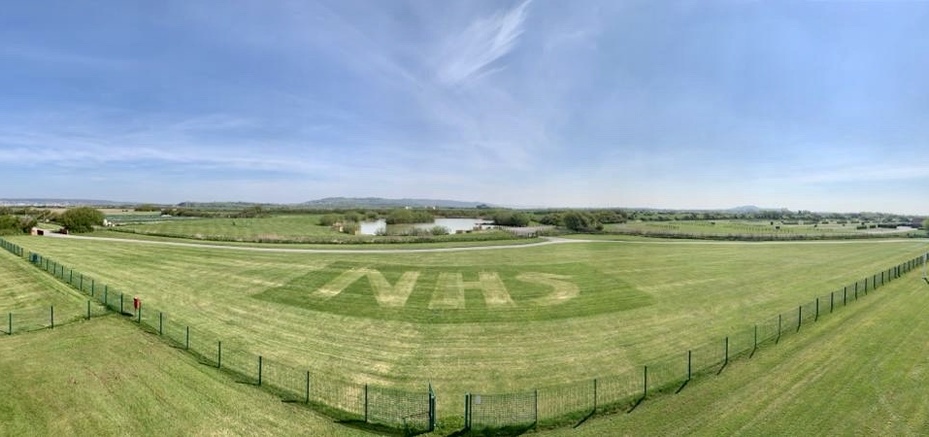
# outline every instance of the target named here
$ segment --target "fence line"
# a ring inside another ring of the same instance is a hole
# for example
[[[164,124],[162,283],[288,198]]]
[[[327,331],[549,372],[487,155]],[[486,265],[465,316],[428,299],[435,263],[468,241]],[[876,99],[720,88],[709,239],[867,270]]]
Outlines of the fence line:
[[[784,337],[800,332],[802,327],[860,299],[887,283],[911,271],[926,267],[929,257],[927,253],[855,282],[718,340],[709,341],[675,355],[653,360],[648,364],[605,377],[511,393],[466,393],[464,405],[464,426],[466,430],[493,429],[516,432],[535,427],[551,427],[582,423],[594,414],[633,409],[651,395],[667,392],[680,392],[693,378],[710,373],[721,373],[731,360],[753,355],[758,348],[776,344]],[[223,343],[217,334],[172,319],[169,315],[154,308],[135,306],[133,300],[125,294],[39,254],[25,251],[20,247],[0,238],[0,247],[25,259],[100,302],[109,310],[129,317],[142,328],[161,335],[167,341],[199,358],[201,362],[236,375],[242,382],[259,386],[280,396],[284,401],[304,404],[340,421],[372,424],[412,434],[434,431],[436,425],[435,394],[430,384],[425,392],[412,392],[326,378],[250,352],[233,343]]]
[[[816,297],[810,301],[720,339],[703,343],[679,354],[651,361],[645,366],[627,369],[618,375],[512,393],[480,393],[470,392],[465,395],[464,422],[465,428],[471,430],[497,430],[519,432],[528,428],[579,425],[595,414],[617,411],[630,411],[647,398],[657,393],[675,393],[684,389],[689,381],[703,374],[721,373],[731,360],[751,356],[760,348],[779,343],[782,338],[800,332],[803,326],[814,322],[845,306],[850,305],[887,283],[913,270],[925,268],[929,253],[911,259],[883,271],[864,278],[835,291]]]
[[[231,374],[241,382],[258,386],[281,396],[284,401],[304,404],[337,420],[412,434],[431,432],[436,428],[435,395],[430,384],[419,393],[345,381],[320,375],[269,359],[245,349],[242,345],[223,341],[219,335],[172,318],[170,314],[148,305],[138,304],[131,295],[102,283],[91,277],[34,252],[28,252],[0,237],[0,247],[24,259],[102,304],[90,316],[98,316],[112,312],[123,315],[143,329],[162,336],[166,341],[198,358],[202,362]],[[77,319],[77,311],[71,308],[45,307],[8,313],[2,332],[6,334],[53,327]],[[82,311],[79,315],[86,316],[88,311]]]

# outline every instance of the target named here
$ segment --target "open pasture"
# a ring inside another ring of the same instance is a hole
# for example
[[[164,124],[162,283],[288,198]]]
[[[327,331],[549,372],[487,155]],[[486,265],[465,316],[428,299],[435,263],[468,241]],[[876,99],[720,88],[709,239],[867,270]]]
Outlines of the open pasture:
[[[435,237],[350,235],[319,224],[321,215],[309,214],[283,214],[259,218],[180,218],[138,223],[128,223],[108,232],[108,234],[133,235],[141,235],[227,242],[251,242],[300,244],[363,243],[367,244],[428,241],[453,242],[514,240],[514,236],[507,232],[492,230],[477,233],[444,235]]]
[[[819,237],[824,238],[848,236],[882,234],[900,234],[894,229],[856,229],[858,222],[842,224],[834,222],[824,223],[801,223],[785,224],[779,221],[762,221],[720,220],[714,221],[700,220],[698,221],[667,221],[631,222],[620,224],[612,224],[605,227],[605,231],[624,232],[630,232],[703,236],[736,236],[777,238],[804,237]]]
[[[520,390],[610,375],[726,335],[926,251],[924,241],[748,244],[692,243],[574,243],[485,251],[447,252],[314,254],[145,245],[140,243],[21,237],[11,241],[63,263],[140,298],[150,306],[165,311],[168,318],[219,334],[225,342],[276,360],[349,381],[421,389],[430,381],[438,392],[439,416],[460,414],[461,395],[467,391],[492,392]]]
[[[165,220],[148,223],[137,223],[127,224],[121,227],[142,233],[169,235],[188,236],[192,238],[203,237],[225,237],[229,239],[254,240],[261,238],[272,239],[293,239],[309,236],[339,236],[340,234],[329,227],[319,225],[320,215],[300,214],[296,215],[279,215],[263,218],[198,218]]]

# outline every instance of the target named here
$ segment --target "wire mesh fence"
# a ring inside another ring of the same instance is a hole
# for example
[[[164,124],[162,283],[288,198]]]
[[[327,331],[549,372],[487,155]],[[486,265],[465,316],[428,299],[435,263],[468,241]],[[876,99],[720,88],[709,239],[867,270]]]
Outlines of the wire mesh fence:
[[[9,335],[45,329],[49,329],[79,321],[101,316],[110,313],[98,305],[89,300],[83,303],[77,302],[66,304],[59,304],[52,306],[36,306],[11,310],[0,314],[0,335]]]

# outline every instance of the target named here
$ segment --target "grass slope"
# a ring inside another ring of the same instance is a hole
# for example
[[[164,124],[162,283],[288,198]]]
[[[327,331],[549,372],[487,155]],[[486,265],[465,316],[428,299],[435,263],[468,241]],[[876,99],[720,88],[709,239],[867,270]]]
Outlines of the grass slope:
[[[370,435],[335,423],[299,406],[280,402],[276,397],[248,385],[237,384],[234,379],[171,347],[113,315],[46,331],[0,339],[0,430],[0,435],[32,436],[50,435],[101,436],[153,435]]]
[[[594,418],[575,430],[557,430],[547,434],[580,436],[631,435],[925,435],[929,432],[929,393],[924,389],[929,382],[929,344],[924,337],[929,328],[929,285],[913,272],[859,302],[803,328],[800,334],[788,338],[778,345],[762,349],[753,358],[735,361],[720,374],[695,381],[678,394],[647,400],[631,413]]]
[[[88,300],[72,289],[64,285],[50,276],[24,262],[17,257],[4,250],[0,250],[0,305],[0,314],[30,310],[40,307],[47,309],[51,305],[66,307],[76,307]]]
[[[333,378],[420,390],[431,381],[438,391],[440,416],[461,415],[461,396],[466,392],[508,392],[611,375],[725,336],[925,251],[924,241],[868,243],[714,244],[578,243],[488,251],[394,254],[323,254],[254,252],[61,239],[21,237],[13,241],[142,298],[147,307],[165,311],[168,318],[220,334],[227,344]],[[318,285],[312,281],[304,288],[292,286],[318,272],[331,276],[340,262],[383,269],[391,284],[398,284],[397,274],[408,269],[461,273],[467,283],[477,281],[481,272],[498,272],[515,303],[509,312],[491,318],[478,295],[464,298],[464,308],[429,308],[429,288],[412,291],[410,305],[389,309],[397,314],[382,315],[365,277],[356,282],[340,309],[297,304]],[[583,297],[566,301],[557,319],[538,316],[550,309],[522,298],[539,292],[526,282],[508,280],[519,271],[573,274]],[[645,305],[609,306],[629,296],[637,296]],[[291,294],[267,299],[266,292]],[[608,309],[598,312],[601,300]]]

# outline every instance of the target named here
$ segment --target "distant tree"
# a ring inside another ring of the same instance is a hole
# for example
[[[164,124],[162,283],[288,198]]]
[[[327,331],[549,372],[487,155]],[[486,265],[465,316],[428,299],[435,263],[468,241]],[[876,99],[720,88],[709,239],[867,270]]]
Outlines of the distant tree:
[[[539,222],[545,225],[556,226],[564,226],[563,218],[563,214],[558,212],[554,212],[546,214],[539,219]]]
[[[403,208],[405,209],[394,209],[389,212],[386,218],[386,224],[430,223],[434,222],[434,216],[426,211],[415,211]]]
[[[144,204],[134,207],[134,211],[141,212],[152,212],[161,211],[161,208],[152,204]]]
[[[95,226],[102,225],[104,220],[104,214],[100,211],[96,209],[88,207],[79,207],[69,209],[62,213],[58,218],[59,223],[71,232],[79,233],[92,231]]]
[[[319,224],[323,226],[331,226],[336,223],[342,221],[342,216],[337,214],[326,214],[319,218]]]
[[[503,226],[525,227],[529,225],[531,219],[530,219],[529,215],[523,212],[505,210],[503,211],[499,211],[492,216],[493,220],[495,224]]]
[[[593,215],[585,211],[570,211],[564,215],[563,220],[565,227],[571,230],[581,232],[588,232],[599,231],[603,229],[603,225],[597,221]]]
[[[922,225],[923,229],[929,231],[929,217],[922,222]]]
[[[233,215],[233,217],[238,218],[255,218],[266,217],[270,215],[260,206],[257,205],[246,208],[239,212]]]

